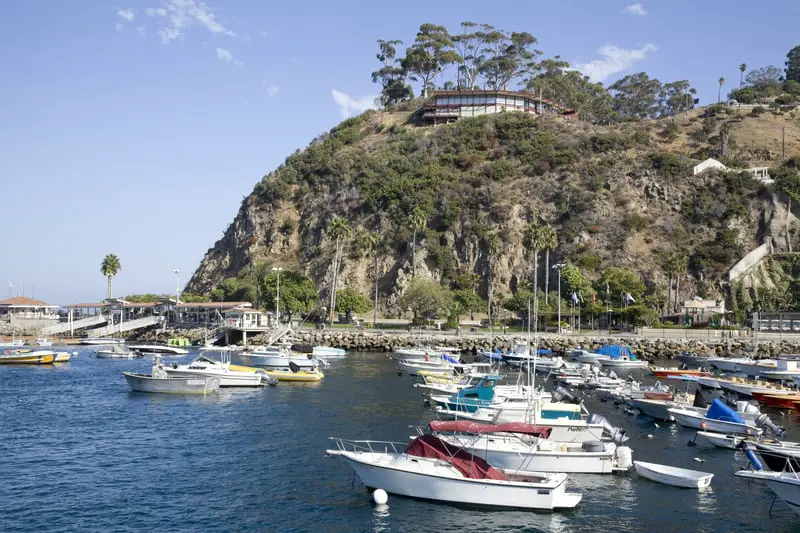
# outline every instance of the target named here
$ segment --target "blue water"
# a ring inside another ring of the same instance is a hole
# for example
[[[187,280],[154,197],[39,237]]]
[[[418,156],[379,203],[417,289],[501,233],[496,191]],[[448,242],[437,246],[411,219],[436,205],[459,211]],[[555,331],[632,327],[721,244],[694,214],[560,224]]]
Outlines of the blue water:
[[[585,496],[577,510],[551,514],[474,510],[390,496],[388,510],[378,512],[344,460],[324,457],[329,435],[360,439],[405,440],[413,425],[428,419],[419,393],[383,354],[353,354],[332,363],[322,384],[281,384],[275,388],[229,391],[205,398],[130,393],[121,370],[147,371],[149,361],[101,361],[83,349],[79,357],[59,367],[0,367],[0,531],[414,531],[720,531],[776,532],[797,531],[795,514],[779,501],[768,515],[773,495],[762,486],[731,475],[746,462],[742,455],[706,447],[687,448],[692,432],[627,414],[612,405],[588,400],[589,407],[629,430],[635,458],[716,473],[709,492],[676,489],[640,479],[634,474],[622,476],[573,475],[571,484]],[[799,441],[798,420],[772,412],[774,419],[791,427],[789,437]]]

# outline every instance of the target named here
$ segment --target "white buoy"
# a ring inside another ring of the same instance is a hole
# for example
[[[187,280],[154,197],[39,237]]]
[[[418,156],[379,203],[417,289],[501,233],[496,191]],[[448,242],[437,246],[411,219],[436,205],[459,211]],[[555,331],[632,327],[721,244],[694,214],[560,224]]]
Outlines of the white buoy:
[[[646,437],[646,438],[651,439],[653,438],[653,435],[652,434],[648,434]]]
[[[376,489],[373,493],[373,501],[378,505],[385,505],[388,501],[388,495],[385,490],[381,489]]]

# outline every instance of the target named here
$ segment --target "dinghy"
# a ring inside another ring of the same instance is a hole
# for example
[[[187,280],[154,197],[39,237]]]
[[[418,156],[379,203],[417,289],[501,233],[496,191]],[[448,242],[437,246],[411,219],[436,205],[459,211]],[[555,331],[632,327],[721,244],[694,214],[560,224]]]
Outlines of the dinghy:
[[[699,437],[704,440],[717,447],[727,449],[735,449],[745,438],[740,435],[734,435],[703,431],[697,431],[695,441],[697,437]]]
[[[640,461],[633,461],[636,473],[645,478],[664,484],[685,488],[702,489],[708,487],[714,475],[709,473],[674,467],[659,464]]]

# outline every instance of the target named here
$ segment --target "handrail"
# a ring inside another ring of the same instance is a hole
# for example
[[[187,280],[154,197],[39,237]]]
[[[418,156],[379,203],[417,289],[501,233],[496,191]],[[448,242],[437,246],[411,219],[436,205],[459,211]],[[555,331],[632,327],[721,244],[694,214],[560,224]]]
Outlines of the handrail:
[[[381,453],[389,453],[387,448],[391,447],[393,453],[398,454],[403,453],[408,445],[403,443],[388,441],[364,440],[351,440],[334,437],[330,437],[336,444],[338,450],[343,451]],[[384,450],[375,450],[372,445],[383,445]],[[401,446],[401,451],[398,451],[398,446]]]

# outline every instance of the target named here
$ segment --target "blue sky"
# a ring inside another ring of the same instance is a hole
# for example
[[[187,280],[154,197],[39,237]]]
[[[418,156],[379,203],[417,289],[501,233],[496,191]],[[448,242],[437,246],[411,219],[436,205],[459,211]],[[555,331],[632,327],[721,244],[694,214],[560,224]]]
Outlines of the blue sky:
[[[98,269],[105,253],[117,253],[124,268],[115,281],[115,294],[175,291],[174,268],[180,268],[182,285],[226,227],[258,179],[346,116],[367,108],[377,90],[370,80],[378,38],[412,41],[420,23],[435,22],[456,31],[461,20],[488,23],[504,30],[532,32],[547,57],[558,54],[608,84],[628,73],[644,70],[663,81],[690,79],[705,104],[716,99],[718,77],[728,78],[727,90],[738,84],[740,62],[752,68],[772,64],[782,67],[786,52],[799,42],[800,8],[795,0],[766,0],[757,4],[728,0],[653,0],[640,3],[592,0],[524,1],[405,1],[396,9],[371,1],[303,2],[160,0],[79,1],[28,0],[0,3],[0,196],[2,203],[0,297],[24,292],[58,305],[104,298],[105,281]]]

